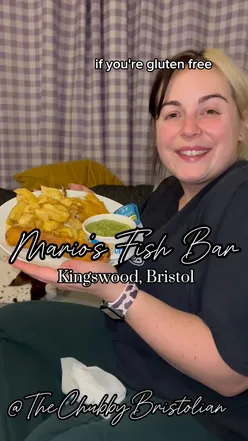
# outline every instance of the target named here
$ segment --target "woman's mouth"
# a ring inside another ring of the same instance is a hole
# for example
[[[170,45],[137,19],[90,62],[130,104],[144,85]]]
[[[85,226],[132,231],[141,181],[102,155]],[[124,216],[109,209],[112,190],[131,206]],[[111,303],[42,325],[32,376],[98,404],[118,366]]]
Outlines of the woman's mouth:
[[[182,149],[178,151],[177,152],[178,155],[183,159],[187,161],[195,161],[199,160],[207,154],[207,153],[211,150],[202,148],[203,149],[198,148],[196,149]]]

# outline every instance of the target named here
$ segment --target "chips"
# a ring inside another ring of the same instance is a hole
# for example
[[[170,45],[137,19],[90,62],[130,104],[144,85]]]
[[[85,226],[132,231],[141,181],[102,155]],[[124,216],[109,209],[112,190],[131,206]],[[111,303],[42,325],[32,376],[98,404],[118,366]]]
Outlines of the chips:
[[[30,191],[23,188],[15,190],[17,197],[17,203],[10,212],[6,222],[7,229],[11,227],[21,227],[24,231],[25,228],[32,229],[37,228],[42,231],[52,233],[58,237],[69,237],[81,243],[87,240],[82,229],[82,223],[89,217],[99,214],[108,214],[109,212],[106,208],[103,202],[102,203],[92,191],[82,198],[76,197],[67,197],[66,192],[58,189],[41,186],[41,194],[37,197]]]

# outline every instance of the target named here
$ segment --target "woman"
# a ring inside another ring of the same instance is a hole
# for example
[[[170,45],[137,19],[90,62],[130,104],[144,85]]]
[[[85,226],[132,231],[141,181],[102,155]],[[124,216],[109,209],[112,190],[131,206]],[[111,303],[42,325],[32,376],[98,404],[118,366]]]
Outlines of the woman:
[[[95,284],[88,288],[66,284],[65,289],[84,290],[100,299],[104,299],[125,320],[112,320],[97,309],[65,304],[28,303],[8,306],[0,311],[2,377],[6,375],[7,385],[3,391],[1,440],[52,441],[115,439],[117,433],[107,420],[86,415],[59,422],[54,416],[40,415],[27,421],[20,414],[13,420],[6,418],[6,406],[20,396],[46,390],[53,391],[53,401],[62,400],[60,357],[73,357],[87,365],[96,365],[113,374],[128,388],[127,402],[137,391],[152,390],[152,402],[173,403],[188,399],[191,407],[198,401],[197,411],[177,413],[177,418],[158,412],[137,421],[124,417],[118,425],[118,439],[124,440],[128,437],[149,440],[154,433],[152,428],[155,423],[157,440],[197,439],[235,441],[248,440],[248,355],[247,348],[248,328],[247,321],[248,299],[247,292],[248,232],[248,163],[240,159],[245,144],[248,103],[247,78],[230,59],[217,50],[207,50],[200,53],[188,51],[176,56],[172,60],[185,62],[185,69],[158,71],[150,96],[150,110],[156,133],[157,152],[162,163],[173,175],[162,183],[146,202],[142,212],[142,225],[153,229],[153,234],[146,239],[146,243],[155,243],[157,250],[148,258],[144,255],[118,266],[118,272],[132,274],[136,268],[143,285]],[[55,270],[17,261],[14,266],[42,281],[56,283],[58,274]],[[116,272],[116,268],[104,263],[81,263],[71,261],[64,266],[76,272]],[[189,59],[211,61],[212,69],[188,69]],[[123,292],[130,302],[121,301]],[[164,253],[158,250],[159,243],[164,246]],[[134,295],[129,295],[128,287]]]

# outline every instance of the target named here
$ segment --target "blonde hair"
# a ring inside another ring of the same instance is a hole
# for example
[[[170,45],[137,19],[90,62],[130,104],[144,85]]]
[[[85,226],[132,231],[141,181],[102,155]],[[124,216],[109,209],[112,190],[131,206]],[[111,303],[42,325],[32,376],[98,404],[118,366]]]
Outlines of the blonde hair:
[[[241,120],[246,113],[246,119],[244,129],[244,139],[238,142],[239,153],[241,157],[248,157],[248,75],[227,55],[221,51],[213,48],[214,49],[207,49],[203,52],[204,58],[212,62],[214,66],[222,72],[226,78],[231,88],[234,101],[235,101],[238,113]]]
[[[221,71],[226,78],[230,86],[240,119],[246,118],[243,134],[244,138],[242,141],[238,141],[238,149],[239,157],[242,158],[248,159],[248,75],[237,65],[235,61],[221,50],[213,48],[207,48],[201,51],[187,50],[182,52],[169,59],[172,61],[187,63],[191,58],[195,61],[210,61],[217,69]],[[176,71],[173,69],[167,69],[163,70],[159,70],[157,73],[151,89],[149,104],[149,110],[152,120],[152,127],[151,134],[154,141],[154,124],[157,118],[159,117],[167,87],[173,74]],[[156,146],[154,144],[153,149],[153,161],[155,168],[160,172],[163,167],[159,158]]]

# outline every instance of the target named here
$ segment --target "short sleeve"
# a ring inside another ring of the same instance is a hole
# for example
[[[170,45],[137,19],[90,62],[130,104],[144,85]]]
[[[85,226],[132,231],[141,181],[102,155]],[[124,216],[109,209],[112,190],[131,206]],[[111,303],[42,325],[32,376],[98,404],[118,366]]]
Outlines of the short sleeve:
[[[219,227],[217,233],[212,235],[212,247],[217,244],[221,246],[221,254],[229,246],[234,244],[235,249],[240,248],[239,252],[228,252],[225,257],[220,257],[215,254],[209,255],[207,268],[202,286],[202,292],[201,317],[211,331],[218,351],[223,360],[235,371],[245,376],[248,376],[248,190],[247,185],[240,187],[230,202],[225,212],[219,222]]]

